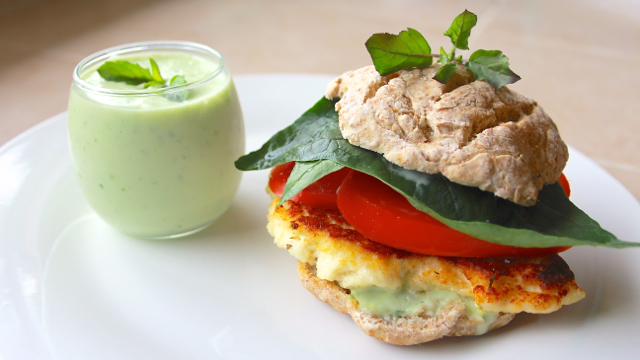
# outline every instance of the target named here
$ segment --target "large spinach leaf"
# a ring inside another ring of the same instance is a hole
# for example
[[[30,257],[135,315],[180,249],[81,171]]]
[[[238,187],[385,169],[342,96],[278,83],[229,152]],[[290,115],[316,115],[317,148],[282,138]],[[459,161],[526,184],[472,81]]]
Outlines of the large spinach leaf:
[[[326,160],[369,174],[386,183],[404,196],[418,209],[434,217],[448,226],[481,239],[500,244],[524,247],[541,247],[587,245],[600,245],[612,247],[640,246],[640,243],[624,242],[600,227],[598,223],[573,204],[564,194],[558,183],[545,186],[539,193],[538,200],[534,206],[524,207],[477,188],[456,184],[439,174],[432,175],[402,168],[385,160],[380,154],[352,145],[342,137],[338,122],[338,115],[334,108],[335,101],[321,99],[290,126],[278,132],[258,150],[239,158],[235,164],[239,170],[255,170],[266,169],[289,161],[310,162],[315,166],[309,168],[328,169],[315,162]],[[302,189],[318,177],[306,174],[295,187]]]

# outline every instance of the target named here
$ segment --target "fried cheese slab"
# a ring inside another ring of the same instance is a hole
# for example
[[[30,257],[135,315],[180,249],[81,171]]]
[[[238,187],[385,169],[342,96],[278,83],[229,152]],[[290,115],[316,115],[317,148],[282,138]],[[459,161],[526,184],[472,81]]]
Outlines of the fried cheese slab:
[[[573,274],[566,263],[558,255],[530,258],[459,258],[422,255],[392,248],[370,241],[358,233],[337,211],[316,209],[291,201],[277,207],[278,197],[270,204],[267,227],[277,246],[286,249],[300,261],[299,272],[304,286],[319,299],[329,304],[341,312],[350,314],[356,323],[365,333],[388,343],[406,345],[429,341],[445,336],[478,335],[507,324],[518,312],[549,313],[585,297],[584,291],[576,285]]]

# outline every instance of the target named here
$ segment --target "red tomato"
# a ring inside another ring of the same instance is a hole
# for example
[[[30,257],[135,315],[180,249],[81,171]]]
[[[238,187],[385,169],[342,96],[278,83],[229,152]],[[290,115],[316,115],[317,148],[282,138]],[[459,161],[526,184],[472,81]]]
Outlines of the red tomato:
[[[570,187],[568,181],[563,173],[562,173],[559,178],[558,181],[563,189],[564,192],[567,197],[569,197],[571,192],[570,189]]]
[[[352,170],[348,168],[344,168],[320,179],[307,187],[292,198],[291,200],[316,208],[339,210],[336,201],[338,188],[346,177]],[[273,168],[270,175],[269,184],[270,190],[279,196],[282,196],[288,178],[296,162],[289,162]]]
[[[271,191],[278,196],[282,196],[288,178],[292,170],[295,165],[295,162],[290,162],[283,164],[279,165],[273,168],[270,173],[268,185]]]
[[[338,207],[345,219],[351,224],[363,235],[372,240],[391,247],[428,255],[468,257],[499,257],[536,256],[561,252],[568,247],[536,248],[523,248],[495,244],[477,239],[448,227],[427,214],[416,209],[401,195],[380,181],[375,178],[353,170],[346,178],[338,190],[337,199]]]

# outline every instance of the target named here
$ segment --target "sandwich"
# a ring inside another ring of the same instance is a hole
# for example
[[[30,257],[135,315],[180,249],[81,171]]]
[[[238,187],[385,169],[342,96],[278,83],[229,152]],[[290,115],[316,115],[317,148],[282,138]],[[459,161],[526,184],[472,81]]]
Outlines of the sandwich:
[[[583,299],[585,295],[559,253],[577,245],[625,247],[639,245],[619,240],[569,201],[570,188],[562,172],[568,158],[568,150],[552,120],[536,102],[506,87],[520,78],[507,67],[502,52],[479,50],[466,62],[455,54],[455,49],[467,48],[466,39],[477,18],[467,11],[459,15],[445,35],[450,36],[455,47],[448,53],[441,49],[437,65],[430,61],[435,57],[421,35],[411,28],[397,35],[377,34],[366,42],[375,65],[344,73],[328,85],[325,95],[290,126],[276,133],[263,147],[236,160],[236,167],[242,171],[271,169],[267,191],[273,199],[268,211],[268,230],[275,242],[298,260],[298,273],[304,287],[318,299],[351,316],[362,332],[390,344],[413,345],[448,336],[480,335],[506,325],[520,312],[546,314]]]

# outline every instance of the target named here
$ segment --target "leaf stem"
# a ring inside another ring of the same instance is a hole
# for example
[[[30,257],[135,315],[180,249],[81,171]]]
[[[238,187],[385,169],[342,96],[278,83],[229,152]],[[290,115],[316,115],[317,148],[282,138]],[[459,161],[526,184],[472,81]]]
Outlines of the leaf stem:
[[[388,53],[392,53],[410,56],[419,56],[426,57],[441,58],[441,54],[426,54],[412,53],[400,52],[402,51],[387,50]],[[471,62],[469,61],[471,60],[462,58],[458,61],[456,58],[455,62],[459,62],[463,65],[466,63]]]

